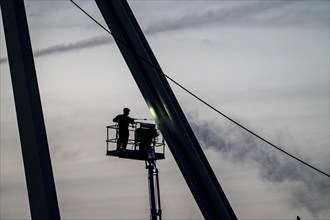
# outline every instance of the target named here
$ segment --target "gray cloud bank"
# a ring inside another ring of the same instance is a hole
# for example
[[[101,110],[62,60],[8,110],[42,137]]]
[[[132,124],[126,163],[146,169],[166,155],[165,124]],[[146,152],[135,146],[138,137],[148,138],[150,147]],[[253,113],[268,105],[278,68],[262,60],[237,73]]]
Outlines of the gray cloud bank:
[[[258,168],[261,178],[267,181],[277,183],[290,183],[291,187],[288,190],[291,197],[291,205],[296,208],[307,208],[317,218],[319,213],[329,209],[330,183],[329,178],[311,169],[274,149],[270,149],[270,147],[250,134],[243,131],[236,127],[220,126],[213,122],[191,121],[191,125],[203,148],[208,149],[213,149],[220,152],[233,163],[248,163]],[[324,167],[329,171],[328,162],[324,161]]]
[[[256,2],[251,2],[236,4],[235,3],[223,5],[221,4],[214,4],[213,7],[205,7],[206,9],[201,8],[197,14],[195,9],[192,13],[179,14],[171,19],[163,20],[156,25],[153,24],[145,30],[146,33],[153,34],[163,32],[172,31],[217,24],[220,27],[234,26],[247,27],[251,26],[260,27],[272,27],[295,26],[317,26],[328,27],[329,24],[327,7],[325,2],[315,2],[312,4],[306,2],[306,4],[301,4],[301,2],[291,1],[260,1]]]
[[[196,28],[216,24],[222,27],[231,26],[239,26],[244,27],[253,26],[266,28],[273,27],[293,26],[297,27],[301,26],[329,28],[329,2],[325,1],[317,1],[313,2],[303,1],[260,1],[258,2],[249,2],[241,4],[225,4],[227,5],[218,4],[212,5],[218,7],[205,7],[206,9],[196,10],[200,12],[197,14],[195,9],[188,12],[176,12],[172,17],[164,19],[151,19],[152,23],[147,26],[144,31],[147,35],[152,35],[158,33]],[[34,51],[34,56],[37,57],[91,48],[108,44],[113,42],[112,36],[99,36],[88,39],[68,44],[61,44]],[[0,63],[6,63],[8,58],[0,58]],[[208,6],[211,4],[206,4],[203,6]]]

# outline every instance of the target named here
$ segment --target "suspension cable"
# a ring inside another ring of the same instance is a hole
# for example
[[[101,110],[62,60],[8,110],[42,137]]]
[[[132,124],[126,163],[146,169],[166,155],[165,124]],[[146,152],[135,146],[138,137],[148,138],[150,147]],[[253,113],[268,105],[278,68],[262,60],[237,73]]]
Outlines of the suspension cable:
[[[131,52],[136,54],[139,58],[155,69],[156,69],[157,72],[162,74],[168,79],[176,85],[201,102],[208,107],[224,117],[230,121],[246,131],[254,136],[268,144],[281,152],[292,158],[322,174],[330,178],[330,175],[321,170],[291,154],[272,143],[241,124],[231,118],[214,107],[213,106],[202,99],[173,79],[167,75],[160,69],[156,67],[151,63],[140,55],[136,53],[137,52],[131,50]],[[117,40],[130,50],[129,46],[101,24],[83,9],[72,0],[68,0],[71,2],[98,25],[108,33],[113,36],[113,38]]]

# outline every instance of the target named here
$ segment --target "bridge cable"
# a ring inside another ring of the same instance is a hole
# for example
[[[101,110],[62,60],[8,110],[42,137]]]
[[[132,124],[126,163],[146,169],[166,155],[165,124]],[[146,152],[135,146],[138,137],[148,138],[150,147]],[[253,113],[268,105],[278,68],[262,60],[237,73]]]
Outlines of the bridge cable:
[[[139,58],[155,69],[156,69],[156,71],[162,74],[168,79],[176,85],[201,102],[210,108],[230,121],[246,131],[261,140],[280,151],[290,157],[309,167],[322,174],[330,178],[330,175],[321,170],[291,154],[265,139],[251,130],[237,122],[208,103],[183,86],[167,75],[160,69],[156,67],[151,63],[140,55],[133,51],[131,51],[131,52],[136,54]],[[71,2],[85,14],[103,29],[108,33],[113,36],[113,38],[117,40],[130,50],[129,46],[101,24],[90,15],[83,9],[72,0],[68,0]]]

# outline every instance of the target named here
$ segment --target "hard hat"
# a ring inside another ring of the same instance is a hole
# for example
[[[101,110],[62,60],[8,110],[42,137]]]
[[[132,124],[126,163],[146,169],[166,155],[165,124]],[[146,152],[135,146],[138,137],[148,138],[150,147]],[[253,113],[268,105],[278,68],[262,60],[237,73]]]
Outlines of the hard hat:
[[[129,112],[131,110],[129,108],[125,108],[124,107],[123,112]]]

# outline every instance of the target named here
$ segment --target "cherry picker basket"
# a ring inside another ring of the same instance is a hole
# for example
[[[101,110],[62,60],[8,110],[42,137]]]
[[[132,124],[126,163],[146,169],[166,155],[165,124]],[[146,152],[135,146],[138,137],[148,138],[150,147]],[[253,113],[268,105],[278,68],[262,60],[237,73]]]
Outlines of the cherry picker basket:
[[[147,123],[137,122],[134,127],[130,125],[128,131],[129,129],[129,136],[126,149],[122,151],[117,151],[117,144],[119,137],[119,127],[117,123],[113,125],[107,126],[107,141],[106,139],[107,146],[107,150],[106,155],[110,156],[114,156],[122,158],[141,160],[154,160],[165,159],[165,142],[163,137],[156,125],[151,123]]]

